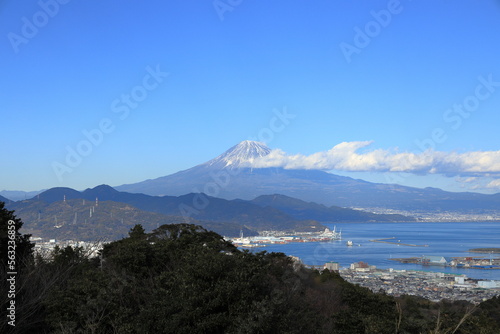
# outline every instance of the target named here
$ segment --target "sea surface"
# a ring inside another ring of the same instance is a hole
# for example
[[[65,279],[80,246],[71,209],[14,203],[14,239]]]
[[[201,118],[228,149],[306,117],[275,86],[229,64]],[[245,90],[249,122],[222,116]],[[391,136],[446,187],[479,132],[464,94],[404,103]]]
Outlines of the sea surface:
[[[403,264],[389,259],[394,258],[419,257],[423,255],[432,255],[448,257],[462,257],[466,256],[490,258],[491,256],[500,258],[500,254],[489,254],[471,253],[467,250],[474,248],[500,247],[500,223],[479,222],[469,223],[438,223],[423,222],[419,223],[348,223],[324,224],[332,229],[336,226],[337,231],[342,230],[342,240],[329,242],[292,243],[281,245],[269,245],[264,248],[256,248],[252,251],[280,252],[299,257],[305,265],[322,265],[327,261],[338,261],[341,267],[348,267],[352,263],[360,261],[386,269],[391,268],[398,269],[433,271],[460,274],[466,274],[469,278],[500,280],[500,270],[468,269],[462,269],[438,266],[423,266],[415,264]],[[428,245],[428,247],[414,247],[383,243],[370,242],[371,239],[393,238],[397,238],[389,241],[420,245]],[[351,240],[355,244],[351,247],[346,246],[346,240]]]

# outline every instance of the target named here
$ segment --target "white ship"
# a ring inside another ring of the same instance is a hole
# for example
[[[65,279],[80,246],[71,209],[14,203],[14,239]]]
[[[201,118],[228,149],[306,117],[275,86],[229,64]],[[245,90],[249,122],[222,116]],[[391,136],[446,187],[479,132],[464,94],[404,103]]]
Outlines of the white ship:
[[[254,243],[255,239],[253,238],[244,237],[242,229],[241,228],[239,238],[236,238],[230,239],[232,243],[238,247],[246,248],[250,248],[265,247],[265,245],[258,243]]]
[[[243,230],[241,228],[239,238],[233,238],[232,240],[233,244],[239,244],[237,245],[244,244],[251,244],[251,242],[250,238],[244,238],[243,234]]]
[[[321,238],[328,238],[332,240],[341,240],[341,235],[342,231],[338,232],[336,231],[336,227],[335,225],[333,231],[328,228],[327,227],[323,233],[318,236]]]
[[[347,246],[353,246],[353,242],[350,240],[349,239],[346,243]]]

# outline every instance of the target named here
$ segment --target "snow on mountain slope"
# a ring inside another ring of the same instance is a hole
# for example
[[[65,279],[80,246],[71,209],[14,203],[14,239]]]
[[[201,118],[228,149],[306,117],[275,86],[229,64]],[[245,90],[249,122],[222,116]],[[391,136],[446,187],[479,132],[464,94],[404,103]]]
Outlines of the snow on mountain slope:
[[[259,142],[246,140],[239,143],[217,157],[201,165],[202,166],[208,166],[218,168],[229,168],[231,169],[243,167],[247,167],[250,162],[250,164],[256,159],[268,155],[272,150],[263,143]]]

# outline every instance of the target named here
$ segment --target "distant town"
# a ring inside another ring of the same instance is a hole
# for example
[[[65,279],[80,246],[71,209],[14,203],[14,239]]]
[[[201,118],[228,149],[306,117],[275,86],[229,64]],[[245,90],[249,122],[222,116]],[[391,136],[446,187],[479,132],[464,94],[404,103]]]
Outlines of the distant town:
[[[50,255],[56,247],[62,248],[69,247],[81,247],[89,257],[97,256],[99,252],[107,242],[105,241],[88,242],[84,241],[67,240],[47,239],[43,239],[39,237],[31,237],[30,241],[35,243],[35,252],[43,257],[49,257]]]
[[[414,211],[416,210],[409,211],[375,207],[366,207],[362,208],[353,208],[351,209],[361,210],[377,214],[397,214],[415,218],[417,221],[426,222],[500,222],[500,212],[497,210],[484,210],[480,213],[467,213],[456,211],[445,211],[441,212],[429,211]]]
[[[436,302],[444,299],[449,300],[465,300],[476,304],[496,296],[500,294],[500,281],[471,279],[464,275],[425,271],[409,270],[379,269],[364,262],[352,263],[349,268],[341,269],[337,269],[340,275],[348,282],[368,288],[374,292],[380,292],[382,289],[386,294],[394,296],[411,295],[422,297]],[[325,263],[324,268],[336,269],[336,263]]]

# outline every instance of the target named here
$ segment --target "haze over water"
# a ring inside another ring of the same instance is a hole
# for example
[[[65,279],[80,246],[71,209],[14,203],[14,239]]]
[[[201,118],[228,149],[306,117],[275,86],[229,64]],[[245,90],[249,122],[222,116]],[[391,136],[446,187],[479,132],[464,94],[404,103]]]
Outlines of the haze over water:
[[[259,248],[255,251],[283,252],[288,255],[298,256],[306,265],[321,265],[329,261],[335,261],[340,263],[341,267],[347,267],[354,262],[363,261],[381,268],[388,268],[412,270],[420,270],[464,274],[471,278],[500,280],[500,270],[462,269],[437,266],[424,266],[412,264],[402,264],[389,258],[418,257],[424,255],[432,255],[448,257],[462,257],[467,256],[490,258],[489,254],[471,253],[467,250],[474,248],[500,247],[500,223],[488,223],[476,222],[474,223],[351,223],[323,224],[332,228],[336,226],[337,230],[342,229],[342,240],[325,243],[291,243],[283,245],[270,245],[264,248]],[[421,245],[428,245],[428,247],[420,247],[400,246],[393,244],[370,242],[371,239],[391,238],[395,236],[396,240],[389,240],[403,243]],[[354,245],[350,248],[346,246],[346,240],[352,240]],[[493,258],[500,257],[500,254],[492,254]]]

